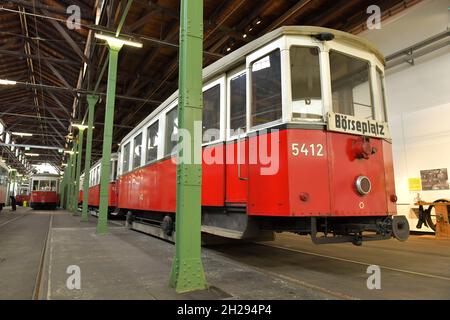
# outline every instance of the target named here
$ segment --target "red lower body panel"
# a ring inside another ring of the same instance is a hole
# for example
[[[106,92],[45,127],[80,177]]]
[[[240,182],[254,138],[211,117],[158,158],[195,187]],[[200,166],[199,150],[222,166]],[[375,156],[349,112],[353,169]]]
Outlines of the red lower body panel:
[[[366,158],[358,158],[355,153],[354,146],[359,137],[354,135],[335,133],[322,130],[286,129],[252,136],[237,143],[236,141],[203,148],[202,181],[202,206],[222,207],[229,205],[242,205],[246,207],[248,215],[261,216],[294,217],[329,216],[381,216],[395,213],[395,203],[390,200],[395,193],[391,145],[381,139],[369,139],[373,153]],[[176,212],[176,164],[170,159],[165,159],[128,173],[118,178],[118,207],[131,210],[169,212]],[[366,176],[370,181],[372,186],[368,195],[362,195],[356,190],[355,182],[359,176]],[[236,161],[239,154],[241,162]]]
[[[97,186],[90,187],[88,191],[88,205],[92,207],[99,207],[100,199],[100,185],[95,185]],[[117,207],[117,200],[116,183],[114,182],[110,182],[108,186],[108,206],[111,207]]]

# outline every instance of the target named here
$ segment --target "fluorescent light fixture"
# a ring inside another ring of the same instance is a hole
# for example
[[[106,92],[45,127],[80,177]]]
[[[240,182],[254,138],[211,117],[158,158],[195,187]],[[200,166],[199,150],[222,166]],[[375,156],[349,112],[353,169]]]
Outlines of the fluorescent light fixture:
[[[115,37],[102,34],[95,33],[95,38],[99,39],[104,40],[114,45],[126,45],[139,48],[142,48],[143,44],[138,42],[133,41],[121,38],[117,38]]]
[[[78,130],[83,130],[88,128],[88,125],[73,123],[72,122],[71,126],[80,129]]]
[[[29,137],[34,135],[30,133],[18,132],[11,132],[12,135],[24,137],[25,136]]]
[[[16,81],[8,80],[4,79],[0,79],[0,85],[16,85],[17,83]]]
[[[25,153],[26,156],[35,157],[36,157],[40,156],[40,154],[34,153]]]
[[[62,163],[61,166],[63,167],[67,167],[67,164],[66,163]]]
[[[74,154],[74,152],[70,150],[65,150],[64,153],[66,154],[70,154],[70,155]]]

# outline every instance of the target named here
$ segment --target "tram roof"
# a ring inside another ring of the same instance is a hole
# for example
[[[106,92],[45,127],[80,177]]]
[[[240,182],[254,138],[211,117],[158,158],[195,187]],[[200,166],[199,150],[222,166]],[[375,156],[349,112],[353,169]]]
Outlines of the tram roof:
[[[283,36],[314,36],[323,33],[332,33],[335,37],[333,41],[338,41],[350,44],[355,47],[372,53],[385,65],[385,59],[382,53],[368,41],[362,38],[346,32],[328,28],[311,26],[285,26],[277,29],[262,36],[222,58],[203,69],[203,83],[207,82],[222,74],[227,72],[243,64],[248,55],[257,50]],[[166,99],[161,105],[152,112],[131,131],[122,139],[122,142],[129,139],[152,119],[177,99],[180,90],[176,90],[173,94]]]

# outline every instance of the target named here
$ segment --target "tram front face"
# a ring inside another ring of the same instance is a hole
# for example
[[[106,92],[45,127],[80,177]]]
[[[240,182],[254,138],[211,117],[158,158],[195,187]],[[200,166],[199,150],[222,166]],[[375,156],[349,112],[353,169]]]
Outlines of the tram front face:
[[[390,137],[386,113],[384,91],[384,64],[379,55],[356,40],[344,40],[320,41],[311,36],[285,36],[248,57],[247,66],[250,73],[248,88],[253,91],[250,96],[249,125],[250,131],[257,129],[264,123],[267,127],[281,124],[280,137],[280,151],[287,154],[280,153],[280,168],[286,168],[273,177],[261,177],[250,179],[250,215],[270,215],[274,216],[358,218],[362,221],[379,221],[396,214],[396,201]],[[277,183],[288,187],[276,193],[279,200],[275,207],[272,195],[259,188]],[[263,90],[258,91],[259,83],[267,83]],[[264,104],[268,99],[272,99],[271,104]],[[252,185],[256,191],[252,193]]]

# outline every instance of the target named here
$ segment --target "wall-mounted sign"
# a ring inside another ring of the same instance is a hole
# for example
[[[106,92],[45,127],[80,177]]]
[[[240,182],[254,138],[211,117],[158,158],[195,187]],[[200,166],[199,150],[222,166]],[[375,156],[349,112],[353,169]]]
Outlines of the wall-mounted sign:
[[[421,170],[420,172],[422,183],[422,190],[450,190],[448,179],[448,173],[447,168],[442,168],[440,169]]]
[[[375,121],[376,120],[361,119],[351,116],[337,113],[329,112],[328,115],[328,130],[352,134],[381,138],[390,139],[390,132],[387,123]]]
[[[409,191],[420,191],[422,190],[421,179],[419,178],[410,178],[408,179]]]

